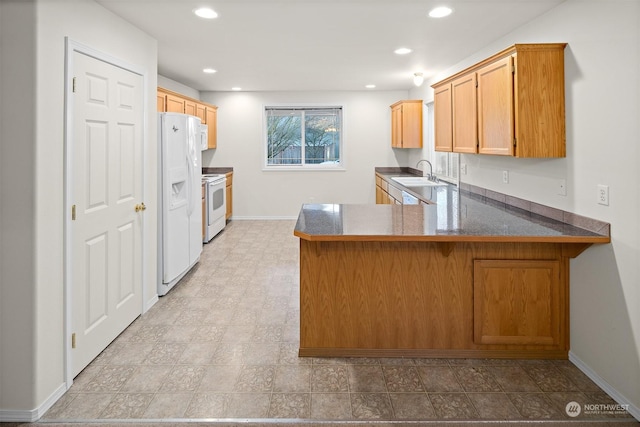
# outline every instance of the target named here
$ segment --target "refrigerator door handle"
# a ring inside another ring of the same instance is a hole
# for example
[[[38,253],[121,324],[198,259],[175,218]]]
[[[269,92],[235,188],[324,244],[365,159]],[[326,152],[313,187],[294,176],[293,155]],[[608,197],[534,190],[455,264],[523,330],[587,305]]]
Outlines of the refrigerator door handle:
[[[188,216],[192,215],[194,209],[194,205],[193,200],[194,200],[193,193],[193,184],[194,176],[193,167],[188,154],[186,159],[187,163],[187,192],[188,196],[187,205],[187,212]]]

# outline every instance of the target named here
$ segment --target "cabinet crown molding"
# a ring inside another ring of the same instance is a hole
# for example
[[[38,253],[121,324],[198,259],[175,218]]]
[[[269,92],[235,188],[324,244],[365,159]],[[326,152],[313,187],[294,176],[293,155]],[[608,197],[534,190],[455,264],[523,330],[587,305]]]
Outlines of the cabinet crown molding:
[[[502,58],[518,52],[530,51],[538,51],[564,49],[568,43],[537,43],[533,44],[514,44],[495,54],[452,75],[431,85],[432,89],[445,84],[450,83],[457,78],[461,76],[474,71],[486,65]]]

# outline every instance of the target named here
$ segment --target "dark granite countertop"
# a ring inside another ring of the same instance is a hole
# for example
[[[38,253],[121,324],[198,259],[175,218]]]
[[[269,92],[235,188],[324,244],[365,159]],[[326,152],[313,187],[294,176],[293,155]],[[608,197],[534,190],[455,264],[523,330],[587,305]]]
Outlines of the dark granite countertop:
[[[306,240],[361,240],[432,241],[448,242],[465,241],[536,242],[581,243],[610,243],[609,228],[597,224],[603,231],[598,232],[534,213],[451,185],[432,187],[405,187],[389,179],[394,176],[414,176],[413,170],[388,170],[377,167],[376,172],[390,184],[408,192],[423,200],[435,204],[403,205],[305,204],[300,211],[294,234]]]
[[[202,169],[202,173],[205,174],[222,174],[233,173],[233,167],[203,167]]]

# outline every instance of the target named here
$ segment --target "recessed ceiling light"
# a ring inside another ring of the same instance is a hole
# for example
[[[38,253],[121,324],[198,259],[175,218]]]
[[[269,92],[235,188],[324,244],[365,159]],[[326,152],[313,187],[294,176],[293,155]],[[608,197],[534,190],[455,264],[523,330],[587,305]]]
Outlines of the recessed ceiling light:
[[[400,48],[395,50],[392,52],[398,55],[405,55],[408,53],[414,52],[412,50],[407,47],[402,47]]]
[[[204,67],[203,72],[208,74],[212,74],[217,72],[218,71],[212,68],[205,68]]]
[[[373,84],[369,84],[365,86],[368,89],[372,89],[376,87],[377,86]]]
[[[428,15],[433,18],[440,18],[445,17],[450,15],[453,11],[451,8],[444,6],[440,6],[442,7],[437,7],[431,10]]]
[[[406,48],[402,47],[404,48],[398,48],[393,52],[399,55],[404,55],[409,53],[412,52],[412,49]]]
[[[236,91],[240,91],[243,89],[240,87],[232,87],[232,89],[230,90]]]
[[[194,10],[193,13],[199,17],[207,19],[213,19],[218,17],[218,14],[213,10],[209,8],[203,7],[204,8],[199,8]]]

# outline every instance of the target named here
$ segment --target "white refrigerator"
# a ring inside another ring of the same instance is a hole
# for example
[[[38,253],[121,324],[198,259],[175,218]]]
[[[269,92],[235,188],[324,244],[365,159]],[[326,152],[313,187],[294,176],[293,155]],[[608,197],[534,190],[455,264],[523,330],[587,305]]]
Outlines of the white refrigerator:
[[[202,250],[201,170],[201,151],[199,137],[200,119],[190,115],[175,113],[159,113],[158,121],[159,125],[158,134],[160,147],[159,184],[159,211],[158,227],[159,237],[158,246],[159,254],[158,295],[165,295],[199,260]]]

